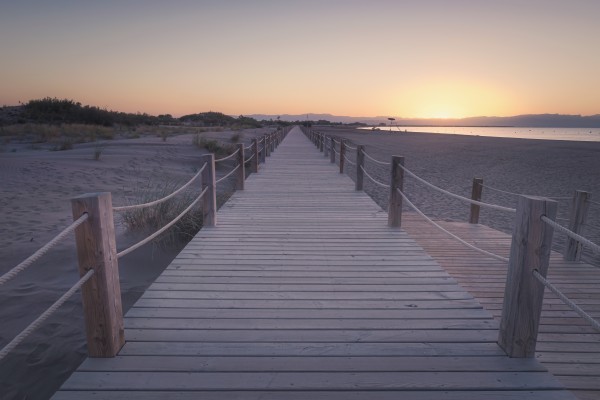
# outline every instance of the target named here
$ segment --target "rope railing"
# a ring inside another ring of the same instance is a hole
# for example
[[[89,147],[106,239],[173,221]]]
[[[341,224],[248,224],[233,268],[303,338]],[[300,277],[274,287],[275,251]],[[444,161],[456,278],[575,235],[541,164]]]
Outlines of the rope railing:
[[[349,164],[353,166],[356,166],[356,163],[350,160],[348,156],[346,155],[345,154],[344,159],[348,164]]]
[[[540,217],[544,222],[552,227],[558,231],[565,234],[571,238],[581,243],[585,247],[589,248],[592,252],[596,254],[600,254],[600,245],[599,245],[580,235],[566,228],[545,216]]]
[[[215,164],[216,163],[220,162],[225,161],[235,156],[239,151],[239,149],[238,149],[231,154],[225,157],[218,159],[215,160]]]
[[[595,205],[600,206],[600,202],[592,201],[594,200],[587,199],[586,201],[591,204]]]
[[[201,174],[207,166],[206,162],[200,169],[188,182],[178,189],[170,194],[160,199],[151,202],[140,204],[134,205],[113,207],[113,211],[119,212],[132,210],[144,208],[156,205],[166,201],[172,198],[183,191],[193,183]]]
[[[370,160],[378,164],[383,165],[390,166],[391,164],[392,163],[380,161],[376,159],[371,156],[365,151],[363,151],[364,156]]]
[[[360,168],[366,177],[369,178],[373,183],[385,188],[390,188],[390,185],[385,184],[380,182],[373,177],[361,166],[360,167]]]
[[[432,184],[425,180],[419,177],[415,174],[402,165],[400,166],[406,173],[425,185],[439,192],[467,203],[474,204],[484,207],[501,211],[512,213],[516,213],[516,209],[497,205],[483,202],[475,200],[450,192]]]
[[[560,290],[541,275],[538,271],[534,269],[532,273],[534,277],[554,294],[566,305],[570,308],[575,312],[595,329],[600,331],[600,322],[596,320],[582,309],[575,303],[565,295]]]
[[[84,283],[88,281],[95,271],[91,269],[82,277],[65,293],[37,318],[30,324],[0,351],[0,361],[3,359],[34,331],[47,319],[59,309],[74,293],[82,287]]]
[[[206,192],[207,192],[208,188],[205,188],[195,200],[184,210],[176,217],[170,222],[154,233],[146,238],[128,248],[121,251],[117,253],[117,258],[120,258],[130,253],[140,247],[148,243],[171,227],[177,222],[189,211],[200,201]]]
[[[253,144],[249,144],[251,145],[244,147],[244,150],[248,150],[253,148]]]
[[[254,152],[252,155],[253,156],[251,156],[245,160],[245,164],[246,163],[252,160],[255,156]]]
[[[72,223],[62,231],[46,244],[26,259],[0,277],[0,286],[12,279],[27,268],[46,253],[80,225],[88,219],[88,214],[86,213]]]
[[[490,252],[482,249],[467,242],[461,238],[447,230],[428,217],[409,200],[406,196],[401,190],[397,188],[397,191],[411,208],[428,222],[459,242],[468,247],[483,254],[500,261],[508,263],[509,259]]]
[[[484,188],[501,193],[507,194],[515,196],[531,196],[531,195],[520,193],[512,192],[500,189],[484,184],[480,185]],[[565,200],[570,199],[570,197],[558,196],[543,196],[551,199],[558,200]]]
[[[353,150],[357,150],[357,148],[355,147],[353,147],[349,145],[346,143],[345,146],[347,149]]]
[[[224,176],[217,180],[216,179],[216,184],[217,184],[223,181],[229,177],[240,168],[240,165],[237,165],[234,169]]]

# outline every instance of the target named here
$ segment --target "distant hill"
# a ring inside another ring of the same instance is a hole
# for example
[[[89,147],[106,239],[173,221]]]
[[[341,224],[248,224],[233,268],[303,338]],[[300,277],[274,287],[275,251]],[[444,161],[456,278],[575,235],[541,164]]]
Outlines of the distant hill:
[[[596,128],[600,127],[600,114],[589,116],[573,115],[551,114],[533,114],[529,115],[522,115],[507,117],[474,117],[458,119],[419,119],[395,117],[394,125],[421,126],[507,126],[530,127],[555,127]],[[292,115],[288,114],[276,115],[255,114],[248,116],[258,120],[275,120],[279,117],[282,121],[311,121],[324,120],[336,123],[342,123],[346,124],[355,123],[363,123],[371,125],[377,125],[381,123],[389,124],[388,116],[366,117],[337,116],[330,114],[321,114],[309,113]]]

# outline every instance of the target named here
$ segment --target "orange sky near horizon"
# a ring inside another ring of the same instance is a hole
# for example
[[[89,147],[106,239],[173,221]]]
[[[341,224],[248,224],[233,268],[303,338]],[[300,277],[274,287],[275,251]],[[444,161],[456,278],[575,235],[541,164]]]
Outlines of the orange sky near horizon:
[[[561,1],[555,0],[504,1],[470,0],[442,1],[358,0],[246,1],[139,0],[90,2],[69,0],[25,1],[3,3],[0,15],[0,105],[12,105],[47,96],[72,99],[83,103],[120,111],[180,115],[211,110],[233,115],[326,113],[350,116],[391,116],[407,118],[457,118],[473,116],[503,116],[540,113],[600,115],[600,23],[600,1],[588,0]]]

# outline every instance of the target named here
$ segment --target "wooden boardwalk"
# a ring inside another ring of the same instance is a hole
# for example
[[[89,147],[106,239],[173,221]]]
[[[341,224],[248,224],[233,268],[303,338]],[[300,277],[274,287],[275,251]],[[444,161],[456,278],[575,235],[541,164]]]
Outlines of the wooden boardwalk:
[[[356,192],[350,178],[340,174],[295,127],[257,175],[251,175],[243,192],[237,192],[218,214],[217,228],[202,229],[126,315],[126,343],[116,359],[87,359],[55,395],[55,399],[371,399],[575,399],[571,394],[534,359],[509,359],[496,344],[498,325],[494,318],[403,230],[388,228],[386,215],[364,192]]]
[[[536,357],[562,383],[582,400],[600,399],[600,334],[596,331],[551,292],[546,289],[540,324]],[[403,217],[403,227],[428,253],[487,309],[499,321],[501,316],[507,265],[467,248],[430,225],[415,214],[405,213]],[[548,279],[592,316],[596,318],[600,317],[600,269],[581,262],[565,262],[560,254],[553,251],[548,272]],[[466,223],[436,221],[448,230],[486,250],[505,256],[509,254],[511,236],[482,225],[474,225]]]

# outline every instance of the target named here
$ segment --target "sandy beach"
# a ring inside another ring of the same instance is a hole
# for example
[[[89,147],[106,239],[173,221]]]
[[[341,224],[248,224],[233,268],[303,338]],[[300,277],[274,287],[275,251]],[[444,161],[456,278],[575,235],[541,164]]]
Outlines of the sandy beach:
[[[136,203],[136,196],[150,184],[170,183],[174,185],[184,183],[192,177],[201,165],[200,155],[207,153],[192,144],[193,133],[170,137],[166,142],[156,136],[145,136],[138,139],[123,139],[75,145],[72,151],[51,151],[28,144],[10,143],[8,151],[0,153],[0,216],[2,227],[0,231],[0,273],[4,273],[25,259],[72,222],[70,199],[85,193],[108,191],[112,193],[114,206]],[[0,363],[0,397],[14,399],[49,398],[60,385],[86,356],[85,338],[80,294],[76,294],[53,316]],[[66,239],[14,279],[0,287],[0,319],[3,323],[0,329],[0,346],[4,346],[63,294],[78,278],[76,255],[73,234]],[[121,285],[124,310],[128,309],[176,255],[178,251],[149,244],[124,257],[119,261]],[[123,249],[139,240],[138,235],[127,232],[120,218],[116,215],[117,249]],[[234,132],[203,132],[205,139],[218,138],[227,144]],[[241,139],[249,144],[252,138],[270,131],[266,129],[245,130]],[[98,146],[102,146],[101,160],[94,160],[94,151]],[[218,175],[228,172],[224,166],[216,171]]]
[[[199,167],[201,151],[192,145],[192,135],[181,135],[164,141],[154,137],[106,142],[100,162],[92,159],[94,144],[77,145],[74,150],[55,152],[30,149],[24,146],[15,152],[0,153],[0,216],[3,226],[0,236],[0,272],[5,272],[24,259],[71,222],[70,198],[87,192],[111,191],[115,205],[128,204],[137,187],[151,180],[186,182]],[[391,155],[405,155],[407,167],[425,179],[454,193],[469,196],[473,177],[482,177],[485,185],[512,192],[559,197],[559,217],[566,218],[569,198],[575,189],[589,191],[600,200],[600,143],[530,140],[416,133],[398,133],[359,131],[351,129],[316,128],[348,139],[354,144],[364,144],[369,154],[378,160],[389,161]],[[38,331],[0,364],[0,393],[16,399],[49,397],[86,356],[80,298],[76,295]],[[0,288],[1,315],[0,346],[4,346],[78,279],[72,236],[14,280]],[[121,284],[125,309],[132,304],[175,255],[173,251],[147,246],[120,260]],[[425,188],[407,178],[406,192],[425,213],[435,218],[467,221],[469,206]],[[512,219],[498,212],[484,210],[481,217],[481,223],[506,231],[511,229]],[[484,189],[484,201],[510,206],[515,206],[515,196]],[[387,205],[387,191],[367,182],[365,188],[384,209]],[[118,225],[117,248],[123,248],[137,239]],[[367,161],[367,169],[383,181],[387,181],[388,169]],[[589,214],[590,225],[600,227],[600,206],[592,205]],[[600,231],[590,228],[583,233],[598,243]],[[244,133],[245,141],[266,131],[254,130]],[[227,132],[213,134],[227,138]]]
[[[359,144],[366,145],[366,151],[377,160],[389,162],[392,155],[405,156],[405,167],[422,178],[444,189],[470,198],[473,178],[484,178],[483,201],[510,207],[516,207],[517,196],[492,190],[496,189],[516,193],[550,197],[558,200],[558,214],[561,224],[566,225],[569,212],[570,200],[575,190],[590,191],[592,201],[600,202],[600,142],[582,142],[551,140],[540,140],[406,132],[369,131],[349,129],[316,128],[328,134],[348,139],[353,146]],[[426,215],[439,219],[459,221],[468,221],[470,206],[426,187],[407,176],[405,193]],[[481,209],[480,223],[510,233],[513,225],[513,217],[500,211]],[[584,227],[583,234],[596,242],[600,242],[600,204],[589,204],[588,225]],[[372,184],[365,178],[365,190],[386,210],[388,193],[380,187]],[[389,178],[389,168],[367,160],[367,170],[386,183]],[[349,176],[356,176],[353,165],[348,165]],[[558,234],[555,239],[559,247],[564,238]],[[355,151],[349,151],[348,156],[355,162]],[[413,211],[406,207],[405,211]]]

